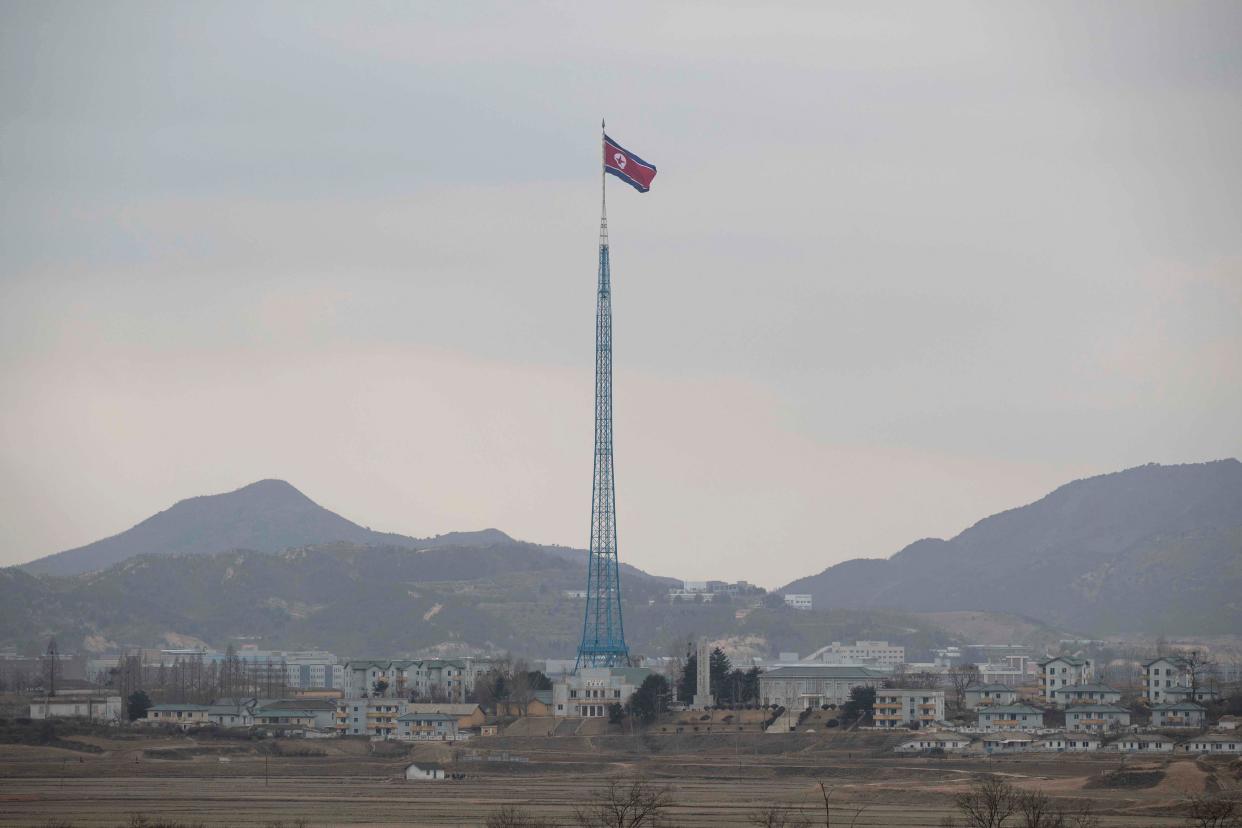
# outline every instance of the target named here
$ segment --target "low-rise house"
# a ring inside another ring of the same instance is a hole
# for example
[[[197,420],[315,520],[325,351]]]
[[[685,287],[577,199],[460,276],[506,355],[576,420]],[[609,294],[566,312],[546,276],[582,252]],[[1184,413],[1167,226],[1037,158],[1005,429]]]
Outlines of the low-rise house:
[[[65,697],[47,697],[29,704],[29,718],[34,719],[57,718],[84,718],[94,721],[113,722],[121,720],[121,696],[88,695]]]
[[[1217,690],[1207,687],[1192,688],[1187,686],[1185,687],[1175,687],[1168,689],[1165,693],[1166,700],[1173,702],[1182,701],[1207,702],[1220,701],[1221,695]]]
[[[409,712],[397,718],[396,738],[405,741],[454,741],[458,739],[458,720],[456,716],[441,713],[423,712]]]
[[[420,763],[410,765],[406,768],[405,777],[408,780],[424,781],[431,780],[441,780],[446,778],[446,773],[444,767],[438,764],[426,762],[418,762]]]
[[[760,674],[760,699],[762,704],[780,705],[790,710],[797,711],[829,704],[842,704],[849,699],[850,693],[855,687],[872,687],[878,690],[889,674],[883,671],[866,667],[813,664],[801,664],[774,668]]]
[[[1099,683],[1082,684],[1060,687],[1053,691],[1053,702],[1057,707],[1067,708],[1074,705],[1091,704],[1113,705],[1119,702],[1121,698],[1121,692],[1115,689]]]
[[[478,704],[474,703],[446,704],[432,703],[411,703],[406,706],[406,712],[424,714],[442,714],[449,715],[455,718],[459,729],[473,729],[482,726],[487,720],[486,714]]]
[[[199,704],[175,703],[153,705],[147,711],[144,722],[156,724],[171,724],[185,729],[211,723],[208,714],[211,706]]]
[[[1156,727],[1188,727],[1197,728],[1203,726],[1206,720],[1206,709],[1200,705],[1191,702],[1162,703],[1153,706],[1151,710],[1151,726]]]
[[[254,714],[254,721],[256,725],[280,728],[293,728],[314,729],[316,722],[315,711],[290,709],[277,707],[257,709]]]
[[[945,695],[943,690],[882,688],[876,691],[874,706],[874,719],[876,726],[890,728],[905,726],[915,726],[924,727],[945,718]]]
[[[1192,738],[1186,745],[1188,752],[1214,754],[1231,754],[1242,753],[1242,735],[1215,733]]]
[[[1023,732],[998,732],[988,734],[983,737],[983,748],[986,753],[1002,753],[1025,752],[1040,744],[1037,736]]]
[[[1053,694],[1055,690],[1069,686],[1089,683],[1093,675],[1093,663],[1088,659],[1075,656],[1057,656],[1038,662],[1041,673],[1041,688],[1046,702],[1054,702]]]
[[[1044,728],[1043,712],[1031,706],[1023,704],[1013,704],[1011,705],[997,705],[981,708],[978,714],[978,724],[980,729],[989,732],[1007,730],[1035,730]]]
[[[966,708],[972,710],[991,705],[1011,705],[1017,702],[1018,695],[1016,690],[1007,685],[999,683],[970,685],[964,690],[964,701]]]
[[[1069,733],[1059,732],[1042,737],[1040,749],[1051,751],[1071,751],[1076,752],[1101,750],[1103,741],[1101,736],[1091,733]]]
[[[963,750],[969,747],[972,741],[970,737],[962,734],[944,731],[945,732],[927,732],[907,740],[903,742],[894,748],[894,752],[913,753],[935,750],[949,751],[954,750]]]
[[[1137,734],[1124,736],[1110,744],[1110,749],[1122,752],[1164,753],[1173,752],[1176,743],[1174,739],[1165,734]]]
[[[1226,731],[1233,731],[1239,729],[1239,724],[1242,723],[1242,717],[1231,715],[1225,715],[1220,717],[1215,727],[1219,730]]]
[[[227,701],[217,700],[208,706],[208,718],[209,722],[220,727],[248,727],[254,725],[254,710],[258,701],[252,698]]]
[[[1081,731],[1088,730],[1101,732],[1111,730],[1116,730],[1130,725],[1130,711],[1114,705],[1100,705],[1083,705],[1068,708],[1065,713],[1066,729],[1070,731]]]
[[[540,717],[554,715],[553,696],[552,691],[536,691],[525,704],[511,700],[504,700],[496,702],[496,715],[500,717],[516,717],[533,716]]]

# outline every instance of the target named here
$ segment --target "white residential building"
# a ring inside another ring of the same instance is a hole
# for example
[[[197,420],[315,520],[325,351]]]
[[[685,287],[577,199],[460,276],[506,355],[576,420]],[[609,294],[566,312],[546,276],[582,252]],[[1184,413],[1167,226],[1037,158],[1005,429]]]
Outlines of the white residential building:
[[[1011,705],[1016,703],[1018,696],[1016,690],[1004,684],[990,683],[992,684],[979,684],[968,686],[964,692],[964,701],[966,708],[972,710],[993,705]]]
[[[1174,702],[1154,705],[1151,710],[1151,726],[1156,727],[1202,727],[1206,721],[1206,709],[1200,705],[1192,702]]]
[[[1089,683],[1093,676],[1093,663],[1088,659],[1075,656],[1057,656],[1038,662],[1041,673],[1041,685],[1045,701],[1053,703],[1055,690],[1069,686]]]
[[[1082,731],[1087,730],[1101,732],[1121,729],[1130,725],[1130,711],[1114,705],[1095,704],[1070,707],[1065,712],[1066,729],[1070,731]]]
[[[1043,737],[1041,746],[1043,750],[1079,752],[1100,750],[1102,746],[1102,736],[1090,733],[1059,733],[1051,734]]]
[[[1242,753],[1242,734],[1212,734],[1196,737],[1190,740],[1186,747],[1188,751],[1197,753],[1220,754],[1231,754]]]
[[[1120,752],[1167,753],[1173,752],[1176,744],[1174,739],[1165,735],[1147,733],[1149,734],[1134,734],[1123,736],[1109,746],[1111,750],[1116,750]]]
[[[499,666],[499,662],[491,659],[464,658],[460,659],[385,660],[366,660],[350,661],[346,666],[346,693],[351,696],[375,695],[376,683],[382,680],[386,685],[382,695],[391,698],[423,698],[462,702],[473,690],[478,677]]]
[[[945,713],[945,696],[943,690],[881,688],[877,690],[874,707],[874,720],[877,727],[891,728],[909,726],[924,727],[944,719]]]
[[[986,753],[1004,753],[1025,752],[1041,745],[1039,738],[1029,733],[1017,731],[989,733],[983,737],[983,748]]]
[[[1023,704],[1013,704],[1009,705],[994,705],[978,709],[978,728],[987,732],[1020,730],[1024,731],[1044,729],[1043,712],[1031,706]]]
[[[1173,688],[1185,686],[1186,678],[1183,669],[1183,663],[1178,657],[1160,657],[1144,664],[1144,685],[1146,698],[1153,704],[1166,702],[1168,691]]]
[[[398,717],[397,724],[396,738],[405,741],[456,741],[459,737],[457,717],[449,714],[421,712],[411,712]]]
[[[800,610],[813,610],[813,596],[809,594],[783,594],[784,603],[788,606]]]
[[[1055,688],[1052,701],[1057,707],[1066,708],[1074,705],[1087,704],[1117,704],[1121,698],[1121,692],[1115,689],[1099,683],[1087,683]]]
[[[383,740],[395,737],[398,729],[398,719],[407,712],[409,703],[403,699],[385,698],[367,698],[359,697],[341,699],[337,701],[335,730],[340,735],[367,736],[374,740]]]
[[[945,731],[925,732],[903,742],[894,748],[894,752],[921,752],[933,750],[965,750],[971,745],[972,739],[966,735]]]

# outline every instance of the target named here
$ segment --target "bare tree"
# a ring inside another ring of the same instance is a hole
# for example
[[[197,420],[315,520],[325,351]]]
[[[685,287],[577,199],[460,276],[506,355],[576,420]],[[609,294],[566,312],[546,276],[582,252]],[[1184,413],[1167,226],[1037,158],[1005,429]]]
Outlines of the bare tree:
[[[1190,683],[1191,695],[1191,701],[1197,702],[1200,688],[1210,676],[1214,675],[1216,664],[1208,655],[1196,649],[1178,656],[1181,667],[1186,673]]]
[[[1017,806],[1022,822],[1022,828],[1065,828],[1065,814],[1050,798],[1041,792],[1034,791],[1017,794]]]
[[[965,820],[967,828],[1003,828],[1004,824],[1018,809],[1018,796],[1012,786],[997,777],[989,775],[977,781],[970,790],[957,796],[956,805]]]
[[[975,664],[963,664],[953,666],[948,673],[949,681],[953,691],[956,705],[960,710],[964,706],[966,688],[980,681],[980,672]]]
[[[1187,824],[1193,828],[1240,828],[1242,824],[1242,802],[1204,794],[1192,797],[1188,800],[1186,808]]]
[[[483,824],[488,828],[553,828],[557,823],[536,816],[527,810],[514,806],[505,806],[489,815]]]
[[[800,811],[788,807],[776,806],[770,806],[752,811],[747,817],[747,824],[764,828],[810,828],[811,823]]]
[[[510,681],[509,693],[510,699],[519,709],[520,715],[525,716],[529,714],[529,706],[534,697],[534,688],[531,682],[529,664],[523,660],[517,660],[514,664]]]
[[[668,787],[653,785],[640,777],[628,782],[614,780],[606,787],[595,792],[586,806],[575,809],[576,824],[590,828],[653,828],[665,824],[664,819],[673,805],[671,793]]]

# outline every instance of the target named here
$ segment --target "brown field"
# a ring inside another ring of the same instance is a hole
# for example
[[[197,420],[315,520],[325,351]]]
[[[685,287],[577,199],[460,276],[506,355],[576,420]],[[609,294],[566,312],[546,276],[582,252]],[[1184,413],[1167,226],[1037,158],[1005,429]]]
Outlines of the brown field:
[[[56,819],[77,826],[118,826],[134,815],[216,825],[260,825],[301,820],[312,826],[480,825],[489,812],[512,803],[572,825],[573,807],[603,780],[641,773],[654,782],[670,786],[677,806],[670,821],[678,826],[741,826],[756,808],[772,804],[800,807],[824,824],[819,781],[831,787],[832,825],[936,827],[953,812],[952,797],[982,773],[1000,773],[1017,785],[1076,802],[1090,801],[1106,826],[1179,826],[1180,801],[1184,794],[1240,787],[1238,763],[1130,758],[1123,763],[1128,774],[1102,779],[1123,766],[1120,756],[1048,756],[985,758],[900,758],[885,752],[893,736],[851,733],[772,735],[743,732],[736,735],[679,735],[491,738],[472,741],[466,749],[524,756],[527,763],[462,761],[464,755],[442,745],[377,745],[355,740],[290,740],[277,744],[282,752],[312,749],[324,756],[267,755],[274,743],[172,735],[73,738],[103,748],[103,753],[8,744],[0,745],[0,825],[42,825]],[[467,778],[459,781],[406,782],[404,766],[420,759],[448,763]],[[1153,787],[1128,786],[1127,780],[1151,780],[1160,772]]]

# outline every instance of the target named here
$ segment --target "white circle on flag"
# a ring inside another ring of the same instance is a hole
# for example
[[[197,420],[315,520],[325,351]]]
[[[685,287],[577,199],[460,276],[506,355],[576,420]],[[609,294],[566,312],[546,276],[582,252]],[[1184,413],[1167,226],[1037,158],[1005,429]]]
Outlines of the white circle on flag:
[[[623,154],[618,152],[614,154],[614,161],[620,169],[624,169],[626,165],[627,160]]]

